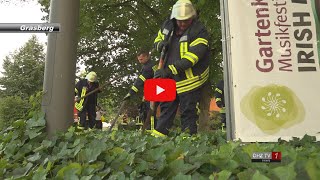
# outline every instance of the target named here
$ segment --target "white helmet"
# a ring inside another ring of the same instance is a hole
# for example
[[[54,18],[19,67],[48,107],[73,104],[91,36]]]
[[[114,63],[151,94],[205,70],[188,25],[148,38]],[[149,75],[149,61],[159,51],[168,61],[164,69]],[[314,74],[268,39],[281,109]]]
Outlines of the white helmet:
[[[169,18],[171,19],[175,18],[177,20],[186,20],[196,16],[196,12],[190,0],[178,0],[174,5],[172,9],[171,17]]]
[[[90,82],[96,82],[97,80],[97,74],[94,72],[92,71],[88,73],[86,77],[86,79]]]

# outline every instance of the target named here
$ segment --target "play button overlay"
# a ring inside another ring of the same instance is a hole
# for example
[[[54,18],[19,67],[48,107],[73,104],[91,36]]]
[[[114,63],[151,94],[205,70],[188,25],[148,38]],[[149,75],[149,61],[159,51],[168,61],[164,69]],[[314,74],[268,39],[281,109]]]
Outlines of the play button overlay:
[[[149,79],[145,81],[144,86],[144,96],[145,100],[150,101],[162,102],[166,102],[175,100],[176,96],[176,83],[174,80],[170,79]]]
[[[156,95],[158,95],[163,92],[166,90],[160,87],[161,86],[156,85]]]

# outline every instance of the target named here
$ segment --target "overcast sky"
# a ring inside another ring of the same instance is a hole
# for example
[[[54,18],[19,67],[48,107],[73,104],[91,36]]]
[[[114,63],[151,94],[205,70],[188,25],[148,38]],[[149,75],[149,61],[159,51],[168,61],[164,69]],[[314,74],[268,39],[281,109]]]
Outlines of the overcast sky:
[[[44,23],[41,19],[44,15],[40,9],[40,5],[35,1],[18,5],[10,4],[0,4],[0,23]],[[26,43],[29,38],[34,34],[32,33],[0,33],[0,72],[3,71],[2,66],[4,57],[18,49]],[[47,40],[45,33],[35,33],[36,34],[40,42],[44,44]]]

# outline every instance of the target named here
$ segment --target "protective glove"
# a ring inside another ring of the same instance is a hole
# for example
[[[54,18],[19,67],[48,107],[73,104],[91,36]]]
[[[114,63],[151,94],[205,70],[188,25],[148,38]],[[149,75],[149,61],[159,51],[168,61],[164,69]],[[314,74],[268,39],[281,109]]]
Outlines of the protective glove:
[[[219,101],[217,102],[216,103],[219,108],[221,108],[223,107],[223,105],[221,101]]]
[[[123,101],[129,100],[131,96],[131,94],[129,92],[123,99]]]
[[[171,70],[166,68],[167,69],[159,69],[155,72],[154,77],[155,78],[165,78],[172,77],[173,74],[172,74]]]
[[[165,47],[165,51],[167,51],[168,47],[168,42],[166,41],[161,41],[158,46],[158,49],[157,49],[160,53],[162,51],[163,47]]]

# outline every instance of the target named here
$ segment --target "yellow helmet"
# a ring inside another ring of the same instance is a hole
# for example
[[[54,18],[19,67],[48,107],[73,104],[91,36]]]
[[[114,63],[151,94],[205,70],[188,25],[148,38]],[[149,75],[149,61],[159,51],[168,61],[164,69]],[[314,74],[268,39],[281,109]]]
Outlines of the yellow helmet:
[[[171,19],[175,18],[177,20],[186,20],[192,18],[196,16],[196,12],[195,9],[192,4],[190,0],[178,0],[174,5],[172,9],[170,20]]]
[[[94,72],[92,71],[88,73],[86,77],[86,79],[90,82],[96,82],[97,80],[97,74]]]
[[[87,74],[88,73],[84,70],[80,72],[79,75],[80,78],[85,78]]]

